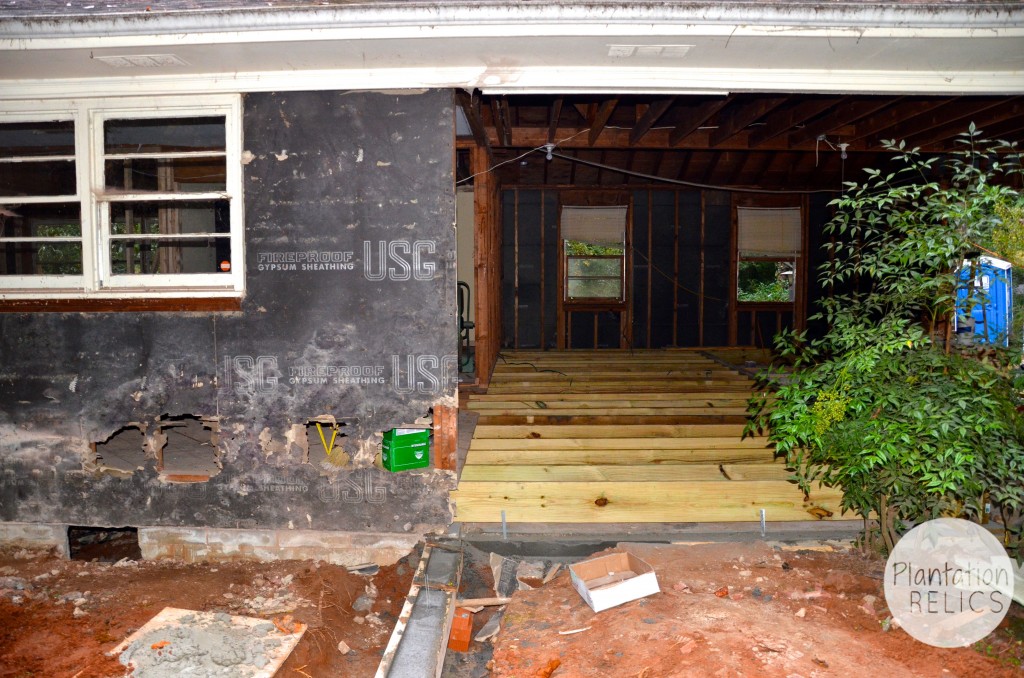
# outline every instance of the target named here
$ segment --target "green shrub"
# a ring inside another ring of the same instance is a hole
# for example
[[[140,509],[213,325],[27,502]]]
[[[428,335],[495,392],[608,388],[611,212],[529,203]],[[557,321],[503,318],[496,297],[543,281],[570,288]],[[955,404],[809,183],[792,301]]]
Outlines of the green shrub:
[[[992,348],[957,348],[950,340],[949,328],[960,280],[957,271],[966,257],[993,246],[993,234],[1015,226],[1001,217],[1024,203],[1019,191],[994,181],[1021,173],[1020,156],[1010,144],[983,142],[973,127],[964,137],[964,149],[940,167],[936,158],[922,158],[916,150],[890,143],[898,168],[891,173],[868,169],[864,183],[848,183],[845,195],[833,201],[836,217],[826,226],[828,263],[821,267],[819,279],[827,294],[817,315],[829,328],[824,336],[810,342],[805,334],[784,333],[776,338],[777,354],[793,366],[784,379],[764,376],[764,392],[751,401],[749,431],[766,429],[805,492],[816,481],[844,490],[843,508],[863,516],[876,515],[884,545],[891,549],[908,524],[945,514],[978,519],[990,501],[1008,527],[1008,546],[1019,551],[1024,508],[1024,429],[1020,416],[1021,392],[1013,385],[1021,354]]]

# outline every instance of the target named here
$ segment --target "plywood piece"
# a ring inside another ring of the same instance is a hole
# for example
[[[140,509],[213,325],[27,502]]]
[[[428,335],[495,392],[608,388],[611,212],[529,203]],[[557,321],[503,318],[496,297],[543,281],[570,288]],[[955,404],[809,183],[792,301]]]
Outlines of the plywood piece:
[[[137,675],[142,675],[146,666],[162,663],[157,654],[179,654],[174,666],[188,673],[203,668],[213,669],[216,665],[206,654],[212,650],[208,645],[228,642],[244,646],[238,649],[245,656],[244,647],[257,648],[263,653],[258,666],[244,661],[230,666],[231,675],[241,678],[272,678],[279,670],[305,633],[307,626],[296,621],[286,634],[268,620],[251,617],[223,615],[207,612],[167,607],[106,654],[117,657],[128,651],[132,653],[120,660],[136,666]],[[200,667],[200,663],[213,665]]]
[[[768,521],[784,521],[818,519],[860,519],[854,515],[841,516],[838,508],[842,494],[835,490],[815,488],[809,501],[805,502],[802,494],[794,484],[782,481],[724,481],[667,482],[480,482],[463,484],[451,495],[456,505],[456,519],[465,522],[500,522],[502,510],[509,522],[589,523],[646,522],[729,522],[759,520],[759,509],[765,509]]]

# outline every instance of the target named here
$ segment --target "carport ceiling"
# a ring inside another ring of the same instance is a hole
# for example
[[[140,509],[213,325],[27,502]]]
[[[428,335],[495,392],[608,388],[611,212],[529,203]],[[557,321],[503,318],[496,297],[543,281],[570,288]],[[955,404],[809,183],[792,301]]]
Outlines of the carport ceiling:
[[[863,167],[877,167],[893,155],[883,149],[883,139],[903,140],[927,153],[948,153],[964,146],[956,141],[972,122],[989,138],[1024,142],[1024,97],[988,96],[919,96],[749,93],[728,95],[650,96],[570,95],[458,95],[473,137],[490,145],[503,185],[618,186],[652,184],[645,175],[718,186],[798,190],[839,189],[842,180],[861,177]],[[550,161],[541,146],[556,144]],[[847,159],[842,158],[841,144],[847,144]]]

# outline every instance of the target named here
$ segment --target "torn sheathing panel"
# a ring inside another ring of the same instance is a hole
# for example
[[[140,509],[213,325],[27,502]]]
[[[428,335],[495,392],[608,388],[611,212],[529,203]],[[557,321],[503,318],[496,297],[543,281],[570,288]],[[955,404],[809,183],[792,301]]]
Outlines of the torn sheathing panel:
[[[6,313],[0,319],[0,521],[88,525],[141,525],[425,533],[446,526],[452,517],[447,494],[455,485],[454,473],[431,468],[392,474],[376,466],[382,432],[419,421],[438,403],[456,403],[457,367],[456,303],[452,117],[452,94],[444,90],[406,96],[360,92],[253,93],[244,95],[242,133],[249,162],[244,167],[245,294],[238,312]],[[340,424],[335,443],[342,452],[312,460],[311,449],[324,443],[310,439],[309,423]],[[136,426],[145,440],[141,455],[134,447],[114,463],[112,436]]]

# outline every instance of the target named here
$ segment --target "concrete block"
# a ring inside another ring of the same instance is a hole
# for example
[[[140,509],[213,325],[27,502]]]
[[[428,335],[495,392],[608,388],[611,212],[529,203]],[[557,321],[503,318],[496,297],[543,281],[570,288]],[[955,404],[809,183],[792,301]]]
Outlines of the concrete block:
[[[138,537],[142,559],[151,560],[168,558],[194,562],[206,559],[209,553],[206,536],[206,528],[152,527],[143,527],[138,529]]]
[[[54,550],[60,557],[69,558],[70,554],[68,539],[68,526],[61,524],[12,523],[0,523],[0,544],[6,547]]]
[[[348,566],[373,563],[384,566],[393,564],[408,554],[416,545],[418,538],[412,534],[319,531],[315,530],[255,530],[220,528],[149,527],[139,529],[139,543],[144,559],[174,558],[188,562],[247,559],[258,561],[268,561],[289,559],[320,560],[333,564]]]
[[[393,564],[408,554],[418,542],[418,536],[395,533],[349,532],[336,532],[309,530],[279,530],[278,535],[278,544],[282,551],[286,551],[294,555],[282,556],[289,558],[323,560],[330,563],[349,566],[372,562],[382,566]]]
[[[262,530],[207,528],[206,533],[206,543],[210,546],[221,545],[226,553],[259,549],[273,549],[277,547],[277,536],[274,530]]]

